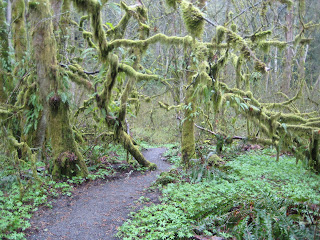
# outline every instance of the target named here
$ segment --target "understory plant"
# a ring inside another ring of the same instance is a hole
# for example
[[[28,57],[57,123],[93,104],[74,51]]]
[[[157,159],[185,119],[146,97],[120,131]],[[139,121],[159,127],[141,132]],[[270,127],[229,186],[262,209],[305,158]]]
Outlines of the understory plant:
[[[281,157],[280,162],[276,162],[274,157],[263,153],[263,151],[259,151],[240,156],[220,167],[206,168],[207,174],[200,174],[202,170],[198,168],[198,175],[194,173],[185,176],[185,181],[170,183],[162,189],[163,196],[161,205],[154,205],[143,209],[136,213],[132,213],[132,218],[123,224],[120,228],[118,234],[123,239],[195,239],[210,239],[204,237],[221,237],[227,239],[319,239],[320,201],[319,183],[320,177],[306,169],[300,164],[296,165],[295,159],[285,156]],[[193,178],[201,180],[193,182]]]
[[[54,181],[50,175],[49,171],[50,169],[45,166],[45,162],[36,162],[37,179],[34,177],[30,163],[22,160],[17,161],[15,165],[10,163],[14,160],[0,153],[0,211],[1,215],[0,222],[0,239],[25,239],[25,230],[30,227],[30,219],[35,211],[37,211],[39,206],[44,206],[52,209],[52,202],[56,198],[64,195],[68,197],[72,195],[73,188],[86,182],[91,180],[104,179],[113,174],[117,171],[121,171],[125,168],[133,168],[125,162],[126,152],[120,151],[121,146],[109,144],[106,148],[99,145],[91,147],[84,147],[83,151],[88,158],[86,161],[89,167],[89,174],[86,178],[78,176],[76,176],[66,181]],[[119,166],[119,168],[114,168],[111,166]]]

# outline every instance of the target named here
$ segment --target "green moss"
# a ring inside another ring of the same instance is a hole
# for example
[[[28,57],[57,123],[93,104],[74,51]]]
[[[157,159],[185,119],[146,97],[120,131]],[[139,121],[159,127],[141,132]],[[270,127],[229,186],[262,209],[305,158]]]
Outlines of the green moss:
[[[192,37],[201,37],[203,33],[205,23],[203,18],[203,14],[197,7],[193,6],[193,4],[187,1],[182,1],[181,6],[182,4],[182,16],[188,32],[189,32]]]
[[[169,7],[173,7],[175,10],[177,8],[177,4],[178,0],[166,0],[166,3]]]
[[[309,44],[315,39],[311,38],[301,38],[300,40],[300,44],[303,45]]]
[[[264,63],[260,61],[255,61],[255,65],[254,67],[257,72],[266,73],[266,67],[265,63]]]
[[[80,18],[79,27],[79,31],[83,31],[84,29],[84,22],[89,19],[89,15],[85,15]]]
[[[10,92],[11,89],[7,89],[7,91],[4,90],[8,87],[7,82],[11,82],[6,74],[8,71],[8,74],[11,69],[11,66],[9,56],[9,44],[8,37],[7,24],[5,14],[6,10],[5,6],[5,2],[2,0],[0,0],[0,60],[0,103],[6,102],[7,96],[7,92]]]
[[[272,32],[271,30],[266,30],[268,31],[263,31],[256,33],[255,34],[251,36],[251,41],[254,42],[264,40],[269,36],[273,33]]]
[[[178,177],[179,176],[177,170],[173,169],[168,172],[162,172],[159,177],[156,181],[154,185],[159,186],[157,185],[165,186],[169,184],[169,183],[173,183],[178,181],[179,180]]]
[[[36,10],[37,6],[38,8],[39,2],[37,1],[30,1],[28,4],[30,10]]]
[[[277,0],[283,4],[286,4],[290,9],[292,7],[293,3],[291,0]]]
[[[225,36],[225,28],[222,26],[217,26],[216,29],[216,36],[215,40],[216,38],[216,43],[219,44],[224,40]]]
[[[272,46],[277,47],[281,52],[287,45],[287,43],[286,42],[276,41],[265,41],[263,40],[258,42],[258,46],[265,52],[269,52],[270,48],[270,46]]]
[[[130,13],[128,6],[123,2],[121,2],[121,7],[126,10],[126,12],[117,25],[112,29],[108,30],[106,34],[113,39],[121,39],[125,33],[125,31],[129,22],[129,21],[132,16]]]
[[[223,40],[226,35],[226,40],[228,44],[235,48],[240,47],[247,47],[247,44],[242,37],[233,31],[227,28],[222,26],[218,26],[216,32],[216,40],[217,44],[220,44]]]
[[[22,60],[26,52],[27,48],[27,37],[26,26],[24,18],[25,8],[25,4],[24,0],[14,0],[12,3],[12,16],[13,22],[12,27],[13,35],[12,33],[13,39],[13,45],[14,47],[16,60],[17,62]]]
[[[68,103],[63,101],[57,92],[63,91],[56,56],[56,45],[55,38],[53,34],[53,28],[50,4],[48,0],[39,0],[37,6],[30,11],[30,16],[32,16],[31,29],[33,29],[32,36],[32,40],[35,64],[39,67],[37,73],[38,78],[39,90],[44,108],[44,112],[46,115],[48,130],[48,139],[50,139],[53,152],[53,159],[54,163],[53,176],[56,179],[61,178],[65,174],[68,176],[80,176],[85,177],[88,173],[84,160],[75,141],[69,118],[69,108]],[[75,161],[70,161],[64,156],[65,152],[66,153],[76,156],[71,158]],[[50,97],[48,103],[47,100],[49,94],[51,90],[56,90],[56,95]],[[47,21],[43,21],[43,19],[48,19]]]
[[[234,23],[232,23],[230,27],[233,32],[237,32],[237,25]]]
[[[219,156],[215,154],[212,154],[208,156],[207,162],[208,166],[219,166],[223,161]]]
[[[74,1],[76,7],[81,11],[88,12],[90,17],[90,22],[93,30],[92,31],[94,41],[97,43],[101,59],[104,61],[106,60],[108,56],[108,52],[106,34],[104,30],[103,29],[103,25],[101,17],[101,8],[102,6],[100,1],[94,0],[73,0],[73,3]]]
[[[159,33],[149,38],[140,40],[119,39],[112,41],[108,44],[108,51],[111,51],[116,48],[121,46],[126,47],[130,47],[145,48],[149,46],[150,44],[154,44],[159,42],[163,44],[170,45],[182,45],[186,48],[192,44],[192,39],[190,36],[182,37],[178,37],[172,36],[174,37],[169,37],[163,34]]]
[[[53,170],[52,175],[54,179],[59,179],[63,177],[63,175],[68,177],[77,176],[87,177],[88,171],[81,153],[79,152],[78,147],[75,141],[74,134],[71,127],[70,128],[69,119],[68,107],[67,103],[62,103],[62,101],[58,99],[54,107],[51,104],[50,120],[48,124],[50,124],[49,132],[51,139],[51,143],[54,154],[54,166]]]
[[[304,15],[305,11],[305,0],[299,0],[299,12],[301,15],[302,17]]]

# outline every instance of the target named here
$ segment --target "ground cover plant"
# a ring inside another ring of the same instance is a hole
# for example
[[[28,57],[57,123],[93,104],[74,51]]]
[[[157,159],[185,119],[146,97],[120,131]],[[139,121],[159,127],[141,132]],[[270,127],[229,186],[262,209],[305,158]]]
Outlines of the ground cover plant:
[[[52,208],[52,201],[64,195],[70,197],[74,188],[84,183],[88,183],[89,181],[101,179],[103,181],[108,181],[108,177],[112,177],[130,171],[143,171],[139,165],[132,166],[126,162],[127,153],[118,145],[109,144],[108,146],[97,145],[84,147],[85,154],[89,172],[88,177],[79,177],[75,176],[70,179],[64,179],[64,181],[54,181],[42,161],[37,163],[38,179],[34,179],[30,166],[27,162],[20,162],[18,175],[10,164],[6,165],[8,160],[5,156],[1,155],[0,182],[0,210],[1,214],[0,225],[0,239],[25,239],[24,231],[30,227],[29,220],[39,207],[43,207]]]
[[[161,204],[147,207],[136,213],[132,213],[132,217],[120,228],[119,235],[124,239],[211,239],[210,236],[221,237],[228,239],[318,239],[320,235],[319,227],[320,215],[320,176],[305,168],[301,162],[297,164],[294,158],[283,155],[278,163],[273,155],[275,150],[257,150],[238,156],[219,167],[204,168],[182,174],[180,178],[176,175],[176,180],[162,188],[163,195]]]
[[[167,152],[168,161],[176,165],[176,169],[162,174],[156,184],[165,187],[163,205],[155,207],[153,211],[165,212],[167,208],[177,212],[161,219],[161,225],[168,232],[146,229],[137,234],[152,233],[151,238],[186,238],[207,235],[235,238],[292,237],[317,237],[318,208],[315,176],[304,173],[311,181],[300,177],[302,169],[291,166],[282,166],[282,161],[289,162],[282,154],[288,153],[294,156],[297,162],[316,174],[320,174],[320,78],[319,74],[320,26],[320,0],[222,0],[218,1],[198,0],[27,0],[0,0],[0,172],[1,208],[6,212],[1,231],[9,238],[22,238],[21,231],[27,227],[31,209],[46,203],[48,198],[61,194],[70,195],[72,186],[96,179],[107,179],[116,172],[157,170],[157,166],[143,155],[138,145],[148,148],[150,144],[179,142],[179,146]],[[242,159],[235,150],[232,155],[227,154],[235,141],[272,147],[272,156],[278,163],[259,164],[268,160],[248,155]],[[201,204],[192,193],[188,208],[182,206],[189,190],[204,196]],[[196,145],[205,140],[210,148]],[[211,226],[203,226],[202,222],[211,222]],[[212,190],[209,195],[205,189]]]

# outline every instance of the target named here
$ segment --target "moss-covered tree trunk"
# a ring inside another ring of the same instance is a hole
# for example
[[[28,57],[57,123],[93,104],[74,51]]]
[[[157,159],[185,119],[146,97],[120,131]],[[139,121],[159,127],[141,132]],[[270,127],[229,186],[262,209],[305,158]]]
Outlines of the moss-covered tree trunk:
[[[319,153],[320,143],[319,145],[320,139],[320,135],[319,131],[314,131],[312,139],[310,140],[309,151],[310,151],[310,155],[309,166],[313,168],[316,172],[320,173],[320,157]]]
[[[58,93],[63,91],[62,85],[59,78],[56,54],[56,42],[53,32],[53,28],[50,4],[48,0],[37,0],[37,2],[29,2],[30,13],[32,17],[32,25],[31,23],[34,59],[37,69],[38,82],[45,115],[47,121],[48,131],[48,139],[51,143],[53,151],[53,170],[52,174],[54,179],[58,179],[64,176],[70,177],[73,176],[81,176],[85,177],[88,173],[85,163],[76,143],[75,142],[71,126],[69,120],[69,110],[68,103],[62,100]]]
[[[194,74],[191,69],[194,69],[194,64],[187,53],[185,56],[185,61],[187,66],[190,66],[189,70],[185,74],[185,81],[186,85],[185,92],[185,96],[184,117],[182,125],[181,145],[182,161],[186,168],[188,168],[190,163],[190,159],[196,158],[195,149],[194,123],[195,103],[194,104],[195,98],[194,93],[195,87]]]
[[[27,48],[27,37],[25,19],[25,4],[24,0],[13,0],[12,3],[12,28],[13,44],[15,52],[15,56],[16,62],[22,62],[20,61],[24,58]]]
[[[2,103],[6,102],[7,97],[5,89],[7,78],[8,78],[6,74],[9,68],[10,68],[9,55],[9,51],[8,34],[7,29],[6,16],[5,12],[6,12],[5,4],[3,0],[0,0],[0,103]]]
[[[185,101],[184,118],[182,126],[182,137],[181,142],[182,160],[183,164],[188,168],[190,163],[190,159],[192,159],[196,157],[195,150],[194,121],[194,117],[195,107],[194,100],[192,96],[193,95],[193,91],[189,89],[186,93]]]

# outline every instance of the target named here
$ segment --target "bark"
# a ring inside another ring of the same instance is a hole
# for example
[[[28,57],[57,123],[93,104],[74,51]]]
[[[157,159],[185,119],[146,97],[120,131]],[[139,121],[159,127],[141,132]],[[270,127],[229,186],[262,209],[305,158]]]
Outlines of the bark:
[[[59,14],[61,13],[61,8],[64,1],[50,0],[51,7],[53,11],[52,21],[53,25],[53,31],[56,32],[59,28],[59,24],[60,18]]]
[[[32,39],[34,55],[34,60],[37,67],[39,90],[43,106],[48,128],[48,137],[51,141],[53,153],[53,170],[52,174],[54,179],[58,179],[64,176],[70,177],[75,176],[80,176],[84,177],[89,174],[82,156],[79,151],[73,135],[69,120],[69,108],[67,102],[62,102],[61,98],[58,94],[58,90],[63,91],[59,82],[58,73],[58,68],[56,56],[56,44],[53,32],[53,26],[49,0],[40,0],[36,3],[30,1],[29,7],[32,18],[31,22],[32,34]],[[49,95],[53,96],[47,99]]]
[[[12,16],[11,5],[12,7],[11,1],[7,1],[7,11],[6,15],[7,23],[11,22]]]

